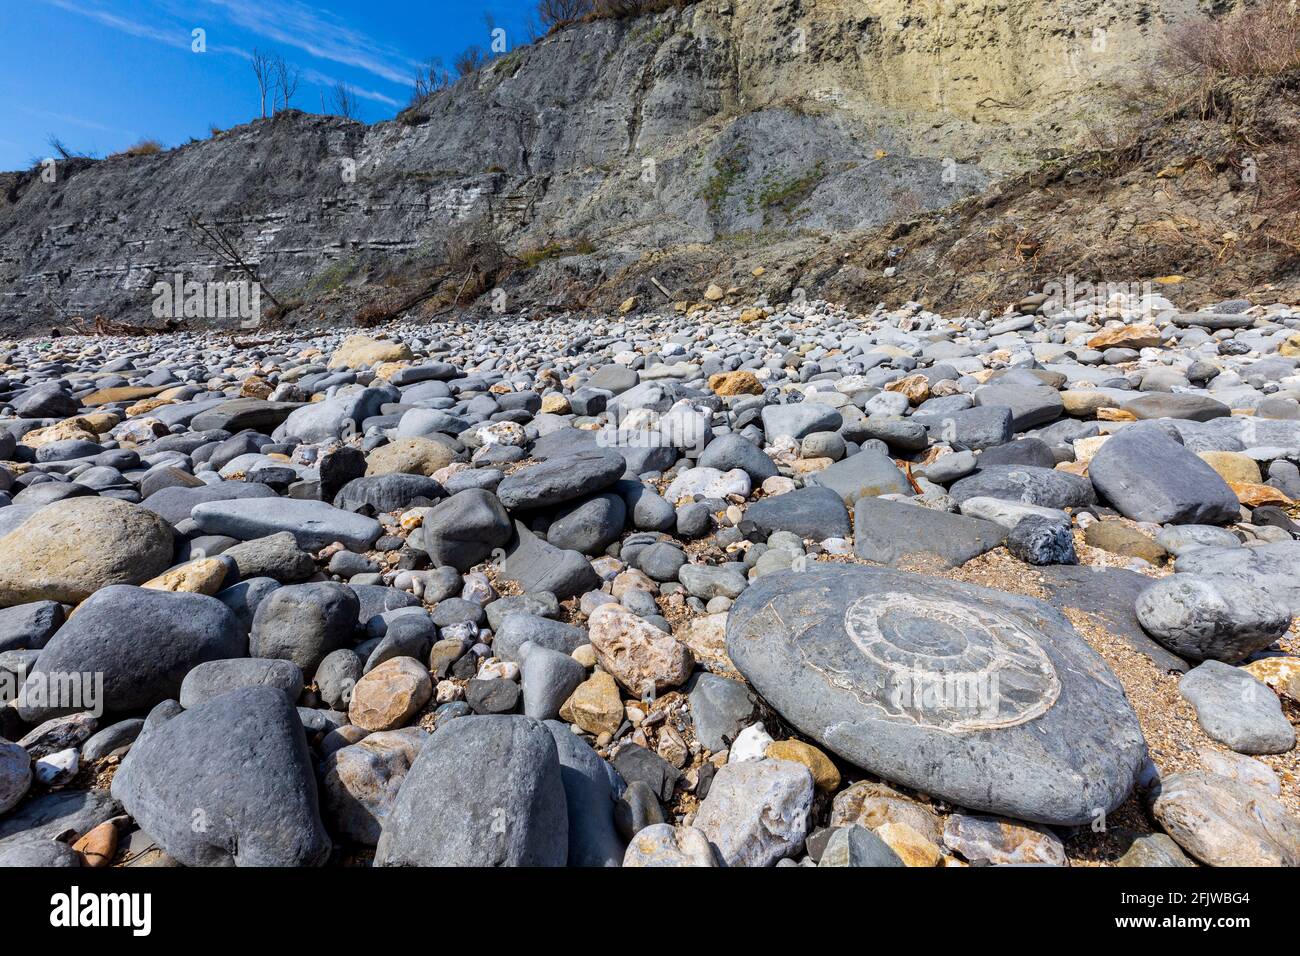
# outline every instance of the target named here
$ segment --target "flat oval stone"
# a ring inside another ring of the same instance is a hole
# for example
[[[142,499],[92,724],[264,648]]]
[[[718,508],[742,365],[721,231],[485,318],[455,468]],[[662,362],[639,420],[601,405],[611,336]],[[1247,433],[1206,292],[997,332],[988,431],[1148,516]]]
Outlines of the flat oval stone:
[[[739,670],[780,715],[811,738],[864,769],[890,780],[965,807],[1053,825],[1079,825],[1116,808],[1129,794],[1146,754],[1145,740],[1118,680],[1058,611],[1038,601],[991,590],[894,570],[845,566],[760,578],[735,601],[727,627],[727,651]]]

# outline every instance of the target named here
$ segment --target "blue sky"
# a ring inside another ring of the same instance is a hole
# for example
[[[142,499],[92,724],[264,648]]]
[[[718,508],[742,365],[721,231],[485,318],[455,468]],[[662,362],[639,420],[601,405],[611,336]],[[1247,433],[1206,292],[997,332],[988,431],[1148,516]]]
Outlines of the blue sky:
[[[525,27],[535,7],[535,0],[486,0],[482,2],[440,2],[436,0],[120,0],[4,0],[4,30],[0,32],[0,170],[20,169],[49,154],[48,138],[53,134],[73,149],[103,156],[149,137],[170,146],[207,136],[210,127],[230,128],[260,115],[257,85],[247,54],[255,48],[281,55],[302,72],[294,107],[320,112],[321,98],[338,80],[347,83],[357,96],[359,118],[371,122],[391,117],[409,101],[412,77],[419,64],[437,55],[449,66],[457,53],[473,43],[488,48],[492,42],[483,14],[490,13],[505,32],[509,48],[526,42]],[[195,29],[205,31],[206,52],[193,52]]]

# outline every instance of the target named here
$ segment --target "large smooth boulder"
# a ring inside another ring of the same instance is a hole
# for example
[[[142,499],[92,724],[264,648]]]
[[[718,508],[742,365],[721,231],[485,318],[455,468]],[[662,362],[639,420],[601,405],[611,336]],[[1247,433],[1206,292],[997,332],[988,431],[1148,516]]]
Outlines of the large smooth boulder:
[[[225,604],[213,597],[191,593],[158,591],[116,584],[101,590],[85,601],[42,650],[24,684],[18,710],[23,719],[33,723],[61,715],[100,707],[107,713],[139,713],[162,701],[178,696],[185,676],[200,663],[247,656],[247,641],[237,618]],[[78,675],[81,694],[66,694],[68,676]],[[102,691],[96,686],[102,674]]]
[[[1038,601],[988,589],[886,569],[828,565],[801,574],[762,576],[735,602],[728,621],[727,650],[738,669],[780,715],[812,739],[871,773],[961,806],[1054,825],[1080,825],[1116,808],[1129,794],[1147,753],[1143,736],[1118,680],[1058,611]]]
[[[1139,622],[1150,635],[1179,656],[1195,660],[1211,659],[1233,663],[1270,646],[1288,631],[1292,618],[1290,610],[1266,590],[1227,576],[1178,573],[1153,582],[1137,597],[1135,609]]]
[[[913,491],[908,481],[889,456],[873,448],[869,448],[829,466],[808,479],[810,485],[830,488],[839,494],[846,505],[852,505],[860,498],[892,494],[911,495]]]
[[[299,667],[304,674],[314,672],[326,655],[335,650],[351,645],[358,623],[361,602],[354,590],[346,585],[330,582],[314,582],[304,584],[283,586],[272,591],[260,602],[254,615],[249,640],[250,651],[254,657],[290,661]]]
[[[1244,670],[1212,659],[1201,664],[1182,677],[1179,683],[1179,693],[1195,707],[1199,724],[1210,737],[1243,754],[1266,754],[1283,753],[1295,747],[1296,732],[1282,711],[1278,697],[1268,686]]]
[[[171,856],[187,866],[317,866],[326,860],[332,846],[320,819],[316,781],[301,720],[280,689],[269,687],[247,687],[227,693],[145,730],[128,752],[111,784],[112,793],[136,822]]]
[[[550,732],[540,723],[524,716],[491,715],[459,718],[441,726],[425,744],[406,777],[386,821],[376,850],[375,866],[564,866],[567,860],[568,838],[567,805],[556,746]]]
[[[420,531],[420,543],[435,567],[451,566],[462,572],[485,560],[509,542],[513,531],[509,516],[498,497],[487,490],[471,488],[453,495],[425,512]]]
[[[172,486],[162,488],[145,498],[141,506],[158,514],[170,524],[175,525],[189,518],[194,507],[204,502],[253,498],[276,498],[275,492],[268,485],[238,481],[222,481],[214,484],[194,487]]]
[[[1096,500],[1093,488],[1086,479],[1058,470],[1022,465],[992,465],[981,469],[974,474],[956,481],[950,488],[950,494],[959,504],[971,498],[985,497],[1056,509],[1085,507],[1094,504]]]
[[[1128,426],[1107,440],[1089,464],[1089,475],[1098,494],[1124,515],[1136,521],[1183,524],[1223,524],[1237,519],[1240,507],[1235,493],[1211,466],[1157,425]]]
[[[366,388],[345,392],[323,401],[307,404],[293,411],[271,435],[278,441],[292,436],[306,443],[318,443],[344,436],[367,418],[377,414],[384,403],[393,400],[396,389]]]
[[[226,660],[209,661],[197,666],[188,673],[182,683],[179,696],[180,705],[187,710],[241,687],[268,686],[280,689],[291,704],[296,704],[304,686],[303,671],[290,661],[255,658],[235,658]]]
[[[605,490],[621,478],[626,468],[626,461],[617,451],[610,449],[596,449],[550,459],[540,464],[521,469],[506,477],[497,488],[497,494],[502,504],[511,511],[537,508],[559,504]]]
[[[835,432],[843,425],[843,419],[840,412],[828,405],[817,402],[805,402],[783,405],[767,405],[763,407],[761,415],[765,436],[770,444],[782,435],[799,440],[814,432]]]
[[[173,549],[172,531],[158,515],[137,505],[106,497],[78,497],[53,503],[40,510],[0,540],[0,607],[44,600],[78,604],[103,587],[119,584],[138,584],[157,576],[170,565]]]
[[[333,505],[337,508],[370,516],[407,509],[418,506],[433,506],[446,497],[446,491],[440,483],[432,478],[420,475],[395,473],[391,474],[358,477],[344,485],[333,498]]]

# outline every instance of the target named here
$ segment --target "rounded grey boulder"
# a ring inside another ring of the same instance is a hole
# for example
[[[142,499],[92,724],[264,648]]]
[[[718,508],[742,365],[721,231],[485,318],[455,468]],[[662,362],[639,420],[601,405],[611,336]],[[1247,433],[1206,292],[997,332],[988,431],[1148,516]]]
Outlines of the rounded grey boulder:
[[[1089,475],[1097,492],[1121,513],[1133,520],[1177,524],[1221,524],[1237,519],[1240,509],[1236,495],[1219,474],[1157,424],[1141,424],[1127,427],[1106,441],[1089,464]]]
[[[1287,632],[1291,621],[1290,611],[1264,590],[1225,576],[1179,573],[1156,581],[1139,595],[1135,609],[1138,620],[1147,633],[1179,656],[1196,660],[1212,659],[1234,664],[1254,652],[1266,648]]]
[[[227,693],[145,731],[127,754],[112,782],[111,792],[141,828],[151,834],[168,854],[187,866],[317,866],[326,860],[332,846],[320,819],[316,781],[301,720],[281,689],[269,687],[246,687]]]
[[[5,813],[19,802],[27,792],[32,781],[31,757],[24,748],[0,738],[0,814]]]
[[[552,458],[540,464],[524,468],[506,477],[498,486],[497,493],[502,504],[511,511],[535,508],[559,504],[608,488],[621,478],[626,468],[626,461],[616,450],[596,449]]]
[[[375,856],[375,866],[565,866],[567,858],[568,836],[567,806],[556,745],[550,733],[540,722],[521,716],[493,715],[466,717],[446,723],[432,735],[409,770],[383,828]]]
[[[358,623],[360,600],[349,586],[330,582],[315,582],[306,584],[284,586],[273,591],[260,603],[254,616],[249,642],[250,652],[255,657],[292,661],[305,673],[313,672],[330,652],[350,645]]]
[[[152,590],[126,585],[115,585],[101,589],[85,601],[42,650],[26,680],[18,712],[29,724],[99,706],[107,713],[141,713],[163,700],[178,696],[185,675],[201,663],[247,656],[247,641],[237,618],[220,600],[200,594]],[[95,675],[80,682],[81,694],[63,695],[67,675]],[[89,700],[102,673],[102,700]]]
[[[512,528],[509,517],[500,500],[488,490],[472,488],[453,495],[426,512],[420,530],[423,549],[428,553],[434,566],[450,566],[463,572],[490,556],[495,549],[503,547],[511,538]]]
[[[284,693],[289,703],[296,704],[304,686],[303,673],[297,665],[289,661],[254,658],[242,658],[207,662],[199,665],[187,674],[181,686],[179,700],[182,707],[188,710],[216,697],[242,687],[267,686],[278,688]]]

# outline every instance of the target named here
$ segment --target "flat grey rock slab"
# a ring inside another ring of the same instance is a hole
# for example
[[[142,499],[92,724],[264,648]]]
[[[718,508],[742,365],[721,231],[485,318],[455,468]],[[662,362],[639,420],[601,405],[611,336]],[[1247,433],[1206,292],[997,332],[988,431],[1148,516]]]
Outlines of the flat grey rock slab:
[[[776,496],[764,498],[750,505],[745,512],[742,528],[745,523],[752,524],[764,539],[776,531],[788,531],[802,538],[821,541],[831,537],[847,537],[850,532],[849,514],[840,494],[835,490],[813,486]]]
[[[926,568],[938,570],[956,567],[1000,545],[1006,536],[1006,529],[992,522],[905,503],[874,498],[858,499],[854,513],[854,551],[858,558],[893,567]]]
[[[1269,754],[1286,752],[1296,745],[1296,732],[1282,712],[1278,697],[1269,687],[1242,669],[1213,660],[1200,664],[1179,681],[1179,693],[1196,708],[1198,722],[1210,737],[1243,754]]]
[[[372,518],[337,508],[325,502],[271,497],[204,502],[194,507],[190,515],[204,533],[228,535],[245,541],[284,532],[292,533],[300,548],[316,552],[337,540],[352,550],[363,551],[371,547],[382,533],[382,526]]]
[[[970,498],[989,497],[1043,507],[1060,509],[1092,505],[1097,500],[1092,486],[1086,479],[1058,470],[1025,465],[991,465],[954,483],[948,492],[959,504]]]
[[[784,719],[845,759],[879,776],[965,807],[1053,825],[1081,825],[1115,809],[1128,797],[1146,757],[1146,743],[1119,681],[1058,611],[1036,600],[926,576],[885,569],[843,566],[760,578],[734,603],[727,626],[727,651],[741,673]]]
[[[856,454],[840,460],[808,478],[808,485],[830,488],[838,493],[846,505],[852,505],[860,498],[891,494],[911,495],[914,491],[906,478],[889,456],[873,449],[866,449]]]

